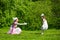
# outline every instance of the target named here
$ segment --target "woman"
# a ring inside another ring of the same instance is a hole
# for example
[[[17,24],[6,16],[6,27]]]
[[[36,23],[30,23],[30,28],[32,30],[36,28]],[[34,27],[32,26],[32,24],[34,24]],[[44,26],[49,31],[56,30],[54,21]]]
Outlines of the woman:
[[[10,28],[9,32],[7,33],[10,34],[20,34],[21,33],[21,29],[18,27],[16,26],[19,25],[18,20],[18,18],[16,17],[12,19],[14,20],[14,21]]]
[[[44,34],[44,30],[47,30],[48,28],[48,24],[46,19],[44,15],[45,14],[41,14],[42,21],[43,23],[41,29],[42,33],[41,31],[41,34]]]

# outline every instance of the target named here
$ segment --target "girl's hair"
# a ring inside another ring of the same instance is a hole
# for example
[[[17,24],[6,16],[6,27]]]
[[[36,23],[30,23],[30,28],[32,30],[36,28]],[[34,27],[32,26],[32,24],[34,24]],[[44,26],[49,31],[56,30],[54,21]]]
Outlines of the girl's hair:
[[[46,19],[45,15],[44,17],[43,15],[42,17]]]

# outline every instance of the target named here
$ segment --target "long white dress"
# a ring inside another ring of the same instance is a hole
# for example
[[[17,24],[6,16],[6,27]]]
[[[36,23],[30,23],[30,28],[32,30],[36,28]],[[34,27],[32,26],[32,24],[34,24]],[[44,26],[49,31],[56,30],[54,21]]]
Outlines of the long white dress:
[[[48,24],[46,19],[43,19],[42,31],[43,30],[47,30],[48,28]]]

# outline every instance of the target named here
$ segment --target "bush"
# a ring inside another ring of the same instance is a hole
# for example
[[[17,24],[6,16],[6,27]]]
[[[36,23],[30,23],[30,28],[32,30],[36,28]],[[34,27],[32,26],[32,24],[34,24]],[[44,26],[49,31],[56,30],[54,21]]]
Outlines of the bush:
[[[33,0],[31,1],[31,0],[26,0],[24,1],[24,0],[3,0],[3,1],[1,0],[0,4],[1,3],[1,6],[0,7],[1,9],[0,9],[0,14],[2,15],[0,16],[0,24],[1,26],[0,27],[10,27],[11,24],[12,24],[13,21],[12,20],[13,17],[18,17],[19,18],[19,21],[21,23],[22,22],[23,23],[23,22],[27,22],[28,23],[28,25],[26,25],[25,27],[24,26],[20,26],[21,28],[25,30],[39,30],[42,24],[40,15],[41,15],[41,13],[44,13],[46,16],[49,25],[49,28],[55,28],[54,26],[55,26],[57,21],[60,20],[59,18],[58,20],[56,21],[54,16],[53,15],[55,15],[54,12],[56,10],[54,9],[55,6],[53,5],[56,4],[53,1],[50,0],[47,0],[45,1],[43,0],[43,1],[42,0],[36,0],[35,1]],[[2,6],[4,6],[2,7]],[[57,4],[58,5],[58,4]],[[57,7],[57,6],[56,6]],[[57,10],[57,9],[56,9]],[[58,12],[58,11],[57,11]],[[56,13],[56,12],[55,12]],[[58,24],[57,24],[58,25]]]

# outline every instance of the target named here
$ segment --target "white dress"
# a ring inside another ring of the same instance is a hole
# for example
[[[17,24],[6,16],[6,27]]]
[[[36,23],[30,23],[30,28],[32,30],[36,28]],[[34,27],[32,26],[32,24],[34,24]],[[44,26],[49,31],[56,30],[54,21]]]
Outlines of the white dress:
[[[11,34],[20,34],[21,33],[21,29],[18,27],[14,29],[13,28],[13,33]]]
[[[11,24],[10,31],[9,29],[8,34],[20,34],[22,30],[18,27],[17,26],[16,24],[16,28],[12,25]],[[17,23],[16,21],[15,23]],[[12,30],[13,28],[13,32]]]
[[[42,31],[43,30],[47,30],[48,28],[48,24],[46,19],[43,19]]]

